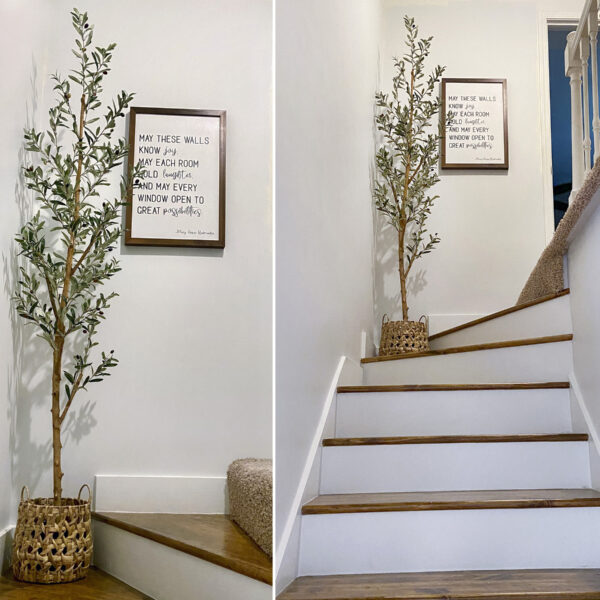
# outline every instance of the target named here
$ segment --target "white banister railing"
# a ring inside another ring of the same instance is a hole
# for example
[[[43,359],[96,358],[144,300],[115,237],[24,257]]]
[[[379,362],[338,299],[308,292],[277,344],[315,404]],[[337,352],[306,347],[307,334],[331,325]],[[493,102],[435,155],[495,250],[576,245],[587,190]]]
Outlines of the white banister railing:
[[[572,158],[572,191],[579,189],[587,172],[589,171],[600,154],[600,109],[599,104],[597,46],[598,22],[598,0],[587,0],[576,30],[568,34],[565,52],[565,74],[570,79],[571,97],[571,136]],[[590,119],[589,94],[590,80],[588,72],[591,64],[592,115]],[[591,132],[593,132],[594,150],[593,161],[591,154]]]

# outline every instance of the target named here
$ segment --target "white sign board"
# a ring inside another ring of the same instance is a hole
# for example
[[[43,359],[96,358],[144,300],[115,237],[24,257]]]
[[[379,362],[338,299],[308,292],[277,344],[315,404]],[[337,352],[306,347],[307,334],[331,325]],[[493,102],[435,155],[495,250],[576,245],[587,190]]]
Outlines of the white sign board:
[[[130,118],[130,167],[140,162],[145,175],[137,183],[131,194],[127,214],[126,245],[152,245],[224,247],[225,189],[225,112],[192,110],[147,108],[132,108]]]
[[[452,113],[452,121],[445,129],[442,141],[442,169],[508,169],[508,140],[506,98],[506,79],[442,79],[442,114]]]

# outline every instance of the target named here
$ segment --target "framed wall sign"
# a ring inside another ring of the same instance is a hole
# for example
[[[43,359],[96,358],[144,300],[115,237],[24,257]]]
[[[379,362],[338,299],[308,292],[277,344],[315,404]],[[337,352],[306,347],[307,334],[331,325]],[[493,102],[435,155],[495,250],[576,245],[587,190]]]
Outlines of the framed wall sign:
[[[506,88],[506,79],[484,79],[442,78],[442,114],[453,113],[454,117],[452,125],[448,126],[444,132],[441,152],[443,169],[509,169]]]
[[[226,111],[149,108],[132,107],[130,112],[129,147],[129,168],[140,161],[145,169],[145,176],[131,193],[127,208],[125,244],[132,245],[209,247],[223,248],[225,244],[225,147]]]

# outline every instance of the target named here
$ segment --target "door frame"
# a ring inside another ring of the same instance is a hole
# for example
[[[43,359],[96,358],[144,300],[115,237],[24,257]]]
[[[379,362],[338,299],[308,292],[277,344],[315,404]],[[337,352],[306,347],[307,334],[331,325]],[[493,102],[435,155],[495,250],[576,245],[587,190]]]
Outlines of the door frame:
[[[541,10],[538,15],[538,88],[540,92],[540,132],[541,154],[542,192],[543,199],[544,219],[546,244],[549,243],[554,233],[554,203],[552,177],[552,151],[550,101],[549,66],[548,30],[552,28],[571,27],[578,23],[580,15],[569,11],[545,11]]]

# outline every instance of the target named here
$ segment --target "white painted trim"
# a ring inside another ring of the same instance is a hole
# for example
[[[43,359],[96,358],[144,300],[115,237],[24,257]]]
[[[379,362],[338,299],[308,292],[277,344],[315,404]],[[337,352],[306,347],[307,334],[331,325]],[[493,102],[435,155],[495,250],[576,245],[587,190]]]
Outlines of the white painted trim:
[[[312,441],[297,488],[288,518],[285,523],[281,537],[275,553],[274,570],[274,577],[276,581],[291,539],[294,528],[297,524],[306,488],[311,476],[315,476],[314,469],[316,460],[320,457],[321,444],[327,422],[329,418],[334,400],[336,396],[336,390],[342,377],[342,373],[346,363],[357,365],[359,363],[343,355],[339,360],[324,403],[320,418],[314,433]]]
[[[575,398],[590,434],[593,444],[597,453],[600,454],[600,436],[595,426],[582,394],[581,390],[574,372],[571,372],[569,377],[572,394]]]
[[[554,233],[554,211],[553,202],[551,137],[550,104],[549,64],[548,47],[548,26],[553,25],[576,25],[580,15],[567,14],[563,12],[554,12],[540,10],[538,14],[538,88],[540,95],[540,119],[539,126],[541,159],[543,216],[544,220],[546,244],[549,243]]]
[[[11,549],[15,525],[10,525],[9,526],[0,531],[0,572],[4,573],[8,568],[10,563]]]
[[[147,512],[193,514],[193,513],[222,514],[227,512],[227,496],[226,477],[178,476],[111,475],[100,474],[95,477],[94,507],[96,511],[125,512]]]
[[[549,86],[548,26],[548,18],[541,14],[538,23],[538,88],[540,92],[540,136],[543,210],[545,238],[546,244],[550,242],[554,231],[553,220],[552,156],[551,145],[550,101]],[[552,216],[552,222],[549,221]]]
[[[302,515],[298,514],[294,520],[292,531],[287,543],[284,553],[279,561],[279,566],[274,588],[274,598],[278,596],[297,578],[300,554],[300,538]]]

